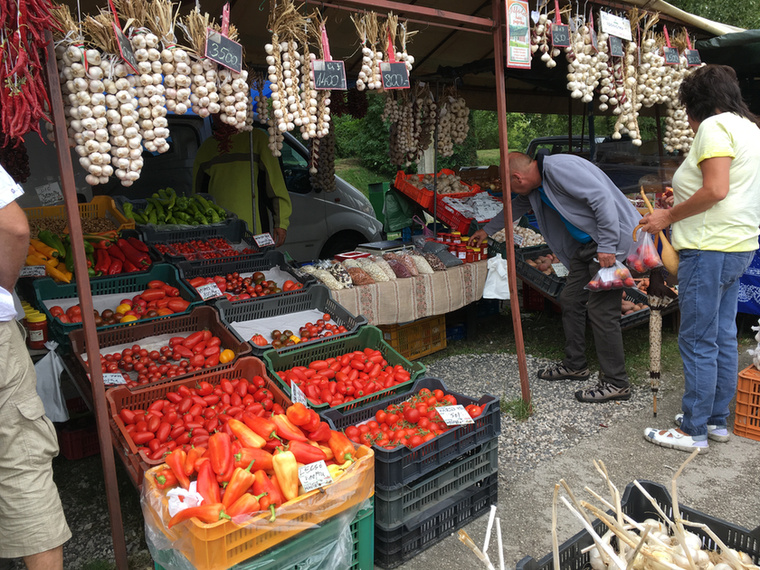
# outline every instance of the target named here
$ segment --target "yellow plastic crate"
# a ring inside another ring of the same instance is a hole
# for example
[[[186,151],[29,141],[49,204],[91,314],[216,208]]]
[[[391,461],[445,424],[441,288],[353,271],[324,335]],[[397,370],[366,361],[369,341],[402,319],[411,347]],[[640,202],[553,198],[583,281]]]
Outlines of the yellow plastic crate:
[[[173,549],[180,551],[197,570],[223,570],[252,557],[361,503],[374,495],[374,451],[366,446],[358,446],[356,453],[357,460],[339,480],[321,490],[317,489],[287,502],[277,509],[275,522],[269,522],[270,511],[265,511],[249,520],[247,525],[240,526],[228,520],[207,524],[199,522],[195,518],[180,523],[171,529],[165,528],[169,520],[167,501],[164,491],[158,489],[153,474],[159,467],[147,470],[143,484],[143,513],[146,523],[153,532],[161,532],[172,544]]]
[[[127,218],[116,208],[114,200],[110,197],[106,196],[94,196],[92,202],[82,203],[78,204],[80,217],[84,219],[106,218],[111,220],[115,225],[118,230],[129,229],[135,229],[135,222]],[[29,220],[47,219],[54,219],[67,220],[66,208],[63,204],[54,206],[48,206],[27,208],[23,208]]]
[[[411,360],[419,358],[447,348],[445,314],[416,320],[410,323],[379,326],[383,334],[383,339],[407,359]]]

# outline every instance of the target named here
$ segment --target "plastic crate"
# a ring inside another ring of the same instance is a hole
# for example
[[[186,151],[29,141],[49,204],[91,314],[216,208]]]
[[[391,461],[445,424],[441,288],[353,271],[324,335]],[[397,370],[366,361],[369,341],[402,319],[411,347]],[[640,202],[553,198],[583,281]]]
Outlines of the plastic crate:
[[[335,543],[335,539],[341,528],[341,521],[333,519],[314,529],[305,531],[278,547],[236,565],[233,570],[300,570],[308,565],[308,559],[317,550],[328,548]],[[374,508],[370,506],[359,511],[351,523],[350,528],[353,546],[351,564],[346,570],[371,570],[374,565]],[[163,570],[163,567],[155,562],[155,570]]]
[[[645,308],[628,315],[621,315],[621,330],[629,329],[648,322],[651,314],[649,307]],[[647,296],[638,290],[630,288],[623,289],[623,299],[627,301],[638,303],[647,303]]]
[[[221,570],[250,559],[305,532],[371,497],[373,492],[372,479],[373,451],[365,446],[358,446],[356,453],[357,459],[352,466],[339,480],[324,488],[311,491],[285,503],[277,509],[275,523],[269,523],[269,511],[263,511],[249,520],[247,526],[240,526],[225,520],[209,524],[201,523],[194,519],[180,523],[169,531],[163,522],[169,520],[166,494],[158,489],[150,470],[146,473],[143,485],[143,516],[151,532],[163,533],[170,541],[181,540],[183,554],[195,569],[202,570]]]
[[[298,346],[280,350],[270,350],[264,353],[263,357],[271,377],[279,382],[285,393],[290,396],[290,386],[276,373],[297,366],[306,366],[314,360],[340,356],[346,353],[367,348],[379,350],[390,366],[400,365],[411,374],[410,380],[332,408],[327,404],[310,404],[316,411],[333,410],[350,410],[380,400],[386,400],[391,396],[408,389],[412,384],[426,369],[422,363],[412,363],[396,351],[382,339],[382,333],[377,327],[365,326],[358,333],[302,348]]]
[[[546,299],[538,290],[531,286],[529,282],[522,280],[522,308],[526,311],[543,311],[546,306]]]
[[[380,325],[380,329],[383,333],[383,339],[387,342],[405,358],[412,360],[428,355],[446,348],[445,314],[424,318],[404,324]]]
[[[418,188],[409,182],[410,179],[422,180],[425,175],[419,174],[406,174],[402,171],[398,171],[394,183],[394,187],[424,208],[430,210],[432,208],[435,197],[435,193],[431,190],[426,188]],[[464,183],[464,187],[468,187],[470,189],[465,191],[456,193],[449,193],[445,196],[460,198],[471,196],[481,191],[479,186]],[[446,169],[442,169],[438,175],[445,174],[451,175],[455,174],[452,170]]]
[[[176,264],[185,282],[196,277],[211,277],[235,272],[242,273],[264,272],[275,267],[291,275],[293,280],[298,282],[307,287],[317,283],[317,279],[313,276],[295,268],[289,264],[281,252],[273,250],[251,256],[247,256],[190,261],[184,260]],[[265,296],[266,299],[292,294],[291,291]],[[263,298],[254,298],[258,300]]]
[[[155,250],[155,253],[167,261],[176,264],[191,261],[205,261],[232,260],[260,254],[264,251],[271,250],[271,246],[261,250],[255,242],[251,233],[247,228],[245,221],[238,219],[228,219],[223,225],[201,226],[194,227],[190,229],[173,232],[171,236],[165,234],[163,238],[158,234],[149,242],[151,250]],[[257,252],[239,255],[223,256],[207,259],[198,256],[190,259],[186,256],[173,250],[172,245],[176,243],[185,242],[189,240],[205,240],[210,238],[223,238],[232,245],[237,245],[249,248]],[[156,246],[160,244],[169,246],[170,253],[163,253]],[[194,235],[200,233],[204,235]]]
[[[355,317],[331,298],[329,289],[325,285],[317,284],[308,288],[289,292],[283,295],[274,295],[235,302],[231,302],[225,299],[217,301],[216,306],[220,313],[221,320],[235,335],[240,341],[249,341],[240,336],[236,330],[231,327],[231,323],[256,320],[315,309],[323,313],[328,313],[335,324],[345,327],[348,332],[327,337],[320,338],[299,343],[300,347],[308,346],[346,336],[356,333],[359,328],[367,324],[367,319],[362,316]],[[251,343],[253,355],[261,356],[267,350],[272,349],[272,345],[261,346]]]
[[[552,252],[547,246],[537,246],[536,249],[532,248],[522,248],[515,251],[515,262],[517,275],[524,281],[528,282],[548,295],[556,298],[559,294],[564,286],[566,279],[553,274],[547,275],[527,263],[527,260]]]
[[[760,560],[760,526],[752,531],[715,518],[691,508],[679,505],[682,519],[696,523],[706,524],[728,547],[740,550],[751,556],[757,565]],[[591,537],[586,530],[580,532],[559,546],[560,570],[578,570],[589,567],[589,553],[581,551],[594,543]],[[647,518],[659,519],[658,514],[650,502],[634,484],[630,483],[626,488],[621,502],[622,510],[635,520],[642,522]],[[641,480],[640,484],[651,495],[666,514],[672,519],[673,506],[671,496],[663,485],[651,481]],[[550,552],[538,561],[528,555],[517,563],[516,570],[553,570],[553,556]],[[687,527],[689,531],[698,535],[702,540],[704,549],[715,550],[717,545],[702,529]],[[596,533],[603,534],[608,529],[601,521],[596,520],[592,523]]]
[[[91,202],[83,203],[78,204],[80,218],[90,219],[99,218],[106,218],[112,221],[118,230],[130,229],[134,229],[135,225],[134,221],[127,218],[117,209],[113,198],[106,196],[94,196]],[[48,218],[55,219],[67,220],[66,206],[62,205],[55,206],[46,206],[27,208],[23,209],[30,221]]]
[[[198,330],[209,329],[213,335],[221,338],[221,347],[232,349],[237,357],[248,355],[252,351],[249,344],[238,340],[232,332],[221,323],[218,313],[212,306],[196,306],[189,314],[173,315],[158,319],[149,319],[145,321],[136,321],[120,327],[97,331],[98,346],[102,352],[109,347],[124,344],[134,344],[154,336],[170,334],[175,335],[189,334]],[[89,373],[89,367],[82,356],[86,349],[84,330],[80,328],[71,332],[69,336],[72,350],[85,371]],[[148,386],[154,386],[186,378],[187,374],[164,380],[160,382],[138,387],[130,390],[141,390]],[[203,372],[225,370],[233,367],[235,361],[208,369]]]
[[[436,210],[435,214],[438,219],[449,227],[453,231],[457,231],[464,235],[468,235],[470,225],[473,219],[465,216],[460,212],[444,201],[444,197],[462,197],[457,194],[452,194],[440,195],[436,196]],[[432,206],[428,210],[432,215]]]
[[[56,425],[56,429],[60,451],[61,455],[69,460],[76,460],[95,455],[100,453],[99,441],[96,422],[94,416],[88,413],[82,417],[71,419],[69,421]]]
[[[753,364],[739,372],[738,379],[734,425],[734,433],[740,436],[760,441],[760,372]]]
[[[175,391],[181,386],[194,387],[203,381],[215,386],[225,378],[231,380],[244,378],[248,380],[257,375],[264,377],[267,383],[265,387],[271,391],[273,401],[285,408],[292,404],[290,398],[267,376],[264,363],[256,357],[249,356],[238,359],[231,368],[219,371],[198,373],[179,381],[149,385],[138,391],[131,390],[123,386],[116,387],[107,391],[106,396],[112,420],[118,429],[119,441],[124,444],[131,454],[138,455],[145,464],[152,466],[162,464],[164,460],[150,460],[142,450],[136,446],[126,431],[126,427],[118,413],[123,409],[146,409],[152,402],[164,398],[167,393]]]
[[[473,423],[454,427],[422,445],[412,449],[403,446],[393,449],[387,449],[373,446],[375,453],[375,481],[376,489],[395,490],[405,485],[412,484],[422,476],[432,472],[456,460],[497,436],[501,432],[499,399],[487,393],[478,400],[449,390],[441,380],[434,378],[422,378],[414,383],[411,389],[357,410],[343,412],[333,409],[322,412],[322,416],[335,430],[341,430],[351,425],[356,425],[373,418],[377,411],[389,405],[403,402],[424,388],[431,390],[440,389],[449,394],[453,394],[461,405],[477,404],[484,407],[482,414]]]
[[[375,565],[385,568],[394,568],[416,556],[424,550],[439,542],[475,519],[489,511],[492,504],[496,504],[498,497],[498,474],[493,474],[480,481],[419,515],[416,519],[391,530],[385,530],[375,525]]]
[[[498,472],[498,436],[476,447],[456,461],[393,491],[376,488],[375,499],[375,522],[376,526],[389,530],[416,519],[426,510],[487,477]]]
[[[247,238],[253,243],[252,235],[248,230],[245,221],[237,218],[228,218],[223,222],[217,224],[202,226],[160,226],[140,225],[139,229],[145,242],[151,244],[160,242],[183,241],[190,239],[204,239],[212,237],[222,237],[233,243],[239,243]]]
[[[447,341],[453,341],[464,340],[466,337],[466,326],[462,323],[451,326],[447,326],[446,331],[446,335]]]
[[[186,312],[177,314],[187,314],[195,307],[203,304],[199,296],[193,288],[181,281],[178,269],[171,265],[161,263],[153,265],[149,271],[145,272],[121,274],[98,279],[90,282],[92,296],[116,294],[122,293],[126,296],[133,297],[147,288],[150,281],[160,280],[179,289],[180,297],[190,302]],[[76,283],[59,284],[50,278],[35,279],[33,285],[37,308],[44,312],[47,318],[51,338],[64,347],[69,347],[69,334],[82,328],[82,323],[62,323],[51,315],[44,302],[59,299],[71,300],[78,298],[78,287]],[[97,331],[107,331],[166,319],[176,314],[135,321],[129,323],[98,326]]]

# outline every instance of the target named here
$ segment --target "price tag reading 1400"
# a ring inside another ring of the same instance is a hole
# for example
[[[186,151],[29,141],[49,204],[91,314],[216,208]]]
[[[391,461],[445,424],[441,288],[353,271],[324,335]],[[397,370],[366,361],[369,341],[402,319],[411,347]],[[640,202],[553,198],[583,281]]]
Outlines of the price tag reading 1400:
[[[218,32],[209,28],[207,31],[207,36],[205,56],[210,59],[238,73],[242,70],[242,65],[243,61],[241,44],[237,43]]]

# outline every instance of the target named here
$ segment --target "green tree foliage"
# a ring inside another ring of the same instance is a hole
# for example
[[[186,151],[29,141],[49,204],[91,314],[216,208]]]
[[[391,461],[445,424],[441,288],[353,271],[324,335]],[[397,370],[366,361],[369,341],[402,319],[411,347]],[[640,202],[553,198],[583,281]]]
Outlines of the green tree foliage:
[[[722,23],[749,29],[760,29],[760,10],[756,1],[745,2],[705,0],[669,0],[672,5],[685,11]]]

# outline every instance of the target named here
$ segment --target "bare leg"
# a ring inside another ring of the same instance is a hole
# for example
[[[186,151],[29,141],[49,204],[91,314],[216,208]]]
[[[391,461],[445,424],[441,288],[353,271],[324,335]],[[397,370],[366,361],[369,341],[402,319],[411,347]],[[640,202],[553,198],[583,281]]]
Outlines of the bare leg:
[[[24,561],[28,570],[63,570],[63,547],[59,545],[59,547],[37,554],[24,557]]]

